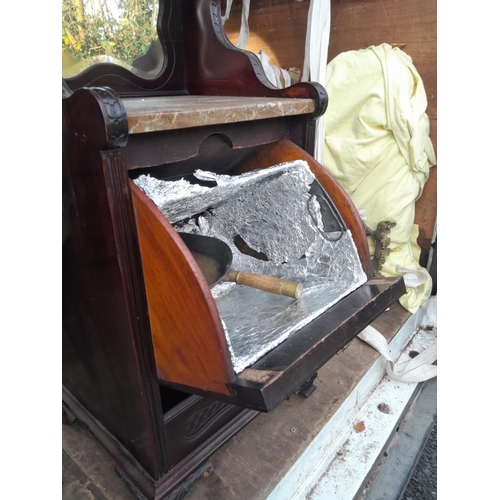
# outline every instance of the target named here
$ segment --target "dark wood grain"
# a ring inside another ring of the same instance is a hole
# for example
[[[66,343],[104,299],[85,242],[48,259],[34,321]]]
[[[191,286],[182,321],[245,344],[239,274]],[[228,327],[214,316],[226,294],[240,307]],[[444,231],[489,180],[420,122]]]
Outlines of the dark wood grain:
[[[248,51],[237,49],[228,39],[223,29],[218,0],[197,0],[184,10],[184,25],[190,34],[198,41],[198,45],[190,44],[185,47],[186,67],[186,84],[191,94],[206,95],[230,95],[237,96],[241,95],[269,97],[305,97],[313,99],[317,105],[314,117],[320,116],[325,112],[328,97],[322,86],[314,83],[299,83],[284,89],[278,89],[271,84],[267,78],[260,62],[256,55]],[[219,65],[218,60],[224,60],[224,65]]]
[[[229,124],[224,124],[160,132],[137,134],[130,136],[125,152],[127,160],[127,166],[129,170],[168,164],[176,164],[191,159],[199,165],[203,162],[204,169],[210,168],[215,171],[227,171],[227,161],[220,161],[221,151],[217,151],[208,156],[204,148],[206,141],[211,140],[216,136],[232,148],[233,152],[232,156],[236,156],[236,151],[272,142],[289,136],[291,128],[295,133],[300,146],[305,146],[304,130],[301,117],[283,117],[266,120],[250,121]],[[172,169],[172,175],[179,173],[174,165]],[[194,172],[193,168],[181,171]],[[201,155],[205,155],[204,163]]]
[[[254,411],[242,409],[237,412],[233,412],[233,418],[225,421],[221,427],[212,421],[216,431],[206,433],[204,441],[194,449],[180,443],[171,457],[176,459],[165,474],[158,479],[151,477],[136,458],[130,454],[130,450],[106,429],[67,389],[63,388],[63,398],[71,407],[75,416],[91,433],[111,456],[115,461],[115,471],[124,481],[127,486],[133,493],[135,498],[150,500],[167,500],[172,492],[186,487],[186,483],[191,475],[199,469],[201,464],[206,463],[210,456],[256,417],[258,413]],[[181,415],[185,409],[181,407],[178,412],[178,420],[186,422],[186,418]],[[168,422],[165,422],[165,430],[170,430]],[[182,440],[177,437],[173,440],[178,442]],[[192,415],[188,411],[188,418]]]
[[[212,399],[192,395],[164,415],[164,422],[165,432],[168,437],[170,465],[173,467],[206,441],[213,434],[221,429],[242,412],[249,412],[257,416],[256,412]]]
[[[111,90],[81,89],[63,102],[63,167],[66,232],[62,250],[63,294],[63,383],[113,435],[122,441],[153,478],[164,474],[165,446],[163,437],[160,402],[144,292],[135,225],[131,209],[123,151],[115,146],[125,142],[119,102]]]

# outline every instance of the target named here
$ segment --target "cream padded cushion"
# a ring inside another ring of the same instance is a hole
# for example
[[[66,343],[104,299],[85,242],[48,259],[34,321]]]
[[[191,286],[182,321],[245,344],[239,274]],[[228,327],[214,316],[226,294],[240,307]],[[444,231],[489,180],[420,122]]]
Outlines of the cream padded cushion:
[[[429,137],[429,121],[426,114],[427,100],[423,84],[409,56],[400,50],[387,44],[341,53],[327,65],[326,85],[329,101],[325,122],[324,165],[341,184],[350,196],[359,211],[366,211],[366,224],[374,230],[380,221],[388,220],[398,223],[390,232],[390,255],[381,269],[384,276],[399,276],[398,266],[423,272],[428,278],[426,282],[415,289],[409,288],[399,302],[413,314],[421,305],[425,306],[432,287],[432,281],[426,270],[419,265],[420,249],[417,244],[418,228],[414,223],[415,213],[415,202],[420,196],[429,175],[429,170],[436,162],[433,147]],[[374,245],[369,237],[370,250],[373,257]]]

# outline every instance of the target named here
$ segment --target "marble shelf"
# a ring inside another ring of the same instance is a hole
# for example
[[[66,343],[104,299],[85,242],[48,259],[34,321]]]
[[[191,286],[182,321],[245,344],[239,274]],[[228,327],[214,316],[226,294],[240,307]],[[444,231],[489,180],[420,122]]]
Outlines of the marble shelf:
[[[126,110],[130,134],[135,134],[220,124],[264,119],[312,113],[315,109],[314,100],[306,98],[273,98],[251,97],[213,96],[168,96],[141,98],[122,98]]]

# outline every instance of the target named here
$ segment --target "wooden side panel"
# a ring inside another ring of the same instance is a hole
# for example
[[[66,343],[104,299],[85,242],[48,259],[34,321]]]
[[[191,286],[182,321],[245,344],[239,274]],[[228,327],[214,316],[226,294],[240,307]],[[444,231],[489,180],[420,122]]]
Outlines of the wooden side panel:
[[[98,422],[123,444],[153,478],[158,479],[165,472],[166,454],[161,407],[139,259],[139,253],[123,152],[119,145],[126,141],[126,124],[124,112],[115,94],[110,89],[82,89],[63,101],[63,208],[62,285],[63,289],[62,334],[62,377],[64,386]]]
[[[378,0],[374,1],[358,0],[353,1],[340,0],[332,3],[331,35],[328,57],[329,61],[341,52],[366,48],[372,45],[387,43],[399,48],[410,56],[423,81],[428,101],[427,113],[430,120],[430,137],[437,154],[437,0]],[[421,198],[417,200],[415,222],[419,225],[420,231],[418,242],[422,250],[421,263],[426,264],[432,238],[437,212],[437,166],[432,168]]]
[[[157,208],[135,184],[130,181],[139,240],[158,377],[164,384],[173,383],[219,394],[230,394],[228,385],[234,376],[231,360],[219,314],[209,289],[198,266],[177,233]]]
[[[235,173],[241,173],[259,168],[265,168],[279,163],[301,159],[307,161],[312,172],[335,204],[351,233],[356,244],[363,268],[369,279],[373,275],[373,271],[364,226],[353,203],[340,185],[314,158],[295,144],[287,140],[283,140],[264,147],[241,163]]]

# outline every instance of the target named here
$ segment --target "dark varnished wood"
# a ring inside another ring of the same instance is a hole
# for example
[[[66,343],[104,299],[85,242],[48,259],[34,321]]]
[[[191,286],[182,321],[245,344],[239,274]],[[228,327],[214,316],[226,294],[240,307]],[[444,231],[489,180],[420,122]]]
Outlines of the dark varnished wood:
[[[63,383],[111,433],[123,442],[152,477],[160,477],[164,472],[165,453],[160,406],[143,283],[136,233],[124,162],[123,150],[116,146],[126,143],[126,120],[116,96],[110,89],[81,89],[63,102],[63,168],[65,209],[63,213],[65,231],[63,248]]]
[[[186,46],[186,85],[192,95],[220,95],[276,97],[308,97],[315,101],[315,112],[302,118],[299,132],[292,131],[292,140],[312,154],[314,149],[315,119],[325,114],[328,103],[328,96],[323,86],[315,82],[299,83],[283,89],[277,89],[268,81],[258,57],[253,53],[234,47],[228,39],[223,28],[218,0],[198,0],[192,11],[184,10],[185,27],[201,42],[197,48],[192,45]],[[219,60],[225,60],[224,66],[219,65]],[[210,54],[206,48],[211,47]]]
[[[268,97],[309,98],[315,102],[314,112],[308,114],[296,119],[290,129],[291,139],[312,154],[314,148],[315,120],[325,112],[328,104],[328,96],[323,86],[315,82],[299,83],[284,89],[278,89],[270,84],[256,55],[250,52],[238,49],[230,43],[222,27],[219,0],[214,0],[165,0],[160,2],[160,12],[158,26],[158,34],[166,54],[165,64],[156,78],[146,80],[120,66],[109,64],[101,64],[95,65],[73,78],[64,80],[70,89],[75,90],[84,86],[111,86],[120,96],[187,95],[239,96]]]
[[[308,97],[315,101],[315,107],[314,118],[321,116],[326,110],[328,99],[327,95],[323,87],[316,83],[299,83],[284,89],[278,89],[273,86],[266,77],[260,61],[255,54],[235,47],[228,39],[224,31],[221,18],[219,0],[199,0],[192,3],[189,9],[184,10],[184,24],[189,32],[200,41],[197,47],[191,44],[187,46],[185,51],[186,61],[186,78],[187,86],[191,94],[208,95],[241,95],[271,97]],[[225,65],[219,65],[218,60],[225,60]]]
[[[336,308],[298,334],[294,341],[273,352],[238,376],[234,374],[221,322],[207,286],[182,242],[152,204],[129,182],[136,169],[172,167],[181,173],[205,166],[217,172],[233,173],[247,162],[257,168],[266,168],[259,148],[265,146],[275,163],[306,157],[313,172],[340,209],[351,231],[356,231],[357,218],[350,219],[348,203],[334,181],[306,156],[314,147],[315,121],[326,109],[327,95],[319,84],[301,83],[284,90],[270,87],[255,56],[231,46],[220,27],[219,2],[208,0],[160,0],[159,33],[167,59],[158,77],[147,81],[114,65],[99,65],[68,81],[63,103],[63,400],[111,452],[127,483],[144,498],[158,500],[181,492],[185,481],[197,476],[210,455],[257,414],[242,407],[269,411],[310,377],[311,371],[333,354],[400,292],[399,285],[366,298],[361,289],[355,296],[354,309]],[[305,98],[314,100],[314,111],[301,115],[150,133],[130,134],[122,97],[181,94]],[[215,400],[230,404],[208,420],[196,443],[171,439],[173,416],[178,430],[196,414],[174,389],[201,396],[200,407],[209,409]],[[170,397],[176,402],[161,406]]]
[[[302,125],[300,117],[284,117],[270,119],[209,126],[132,135],[125,149],[128,170],[180,162],[196,156],[200,153],[205,141],[214,136],[218,136],[235,150],[259,146],[290,136],[290,130],[298,131]],[[225,168],[226,163],[220,163],[217,168],[221,170]]]
[[[137,498],[151,500],[167,500],[179,490],[186,487],[186,483],[192,475],[196,473],[202,465],[206,464],[212,454],[257,416],[258,412],[250,410],[232,411],[232,417],[214,432],[207,434],[202,446],[198,446],[186,456],[186,447],[180,444],[173,456],[177,458],[169,468],[169,472],[163,475],[158,479],[153,478],[143,467],[141,463],[130,453],[130,449],[108,432],[69,390],[63,387],[63,401],[70,406],[74,416],[88,428],[92,434],[116,461],[116,471]],[[165,430],[168,430],[168,421],[165,421]],[[179,442],[182,438],[177,436],[175,441]]]
[[[216,418],[205,431],[203,443],[193,451],[192,443],[179,441],[171,446],[166,431],[160,398],[134,214],[122,145],[126,145],[126,117],[120,113],[120,101],[111,89],[81,89],[63,101],[63,371],[63,400],[66,408],[87,426],[117,461],[117,466],[126,476],[126,482],[145,498],[154,499],[166,498],[186,481],[215,450],[256,415],[234,407]]]
[[[164,415],[164,426],[166,435],[169,436],[169,464],[173,467],[201,445],[215,433],[231,422],[231,420],[243,412],[256,416],[258,412],[250,410],[244,410],[239,407],[216,400],[192,395]]]
[[[209,288],[193,257],[177,233],[156,207],[134,183],[130,182],[138,230],[154,348],[158,378],[163,383],[171,383],[197,387],[207,391],[229,395],[228,385],[234,376],[229,352],[220,318]]]

